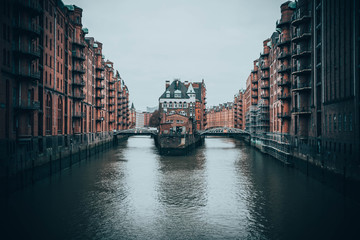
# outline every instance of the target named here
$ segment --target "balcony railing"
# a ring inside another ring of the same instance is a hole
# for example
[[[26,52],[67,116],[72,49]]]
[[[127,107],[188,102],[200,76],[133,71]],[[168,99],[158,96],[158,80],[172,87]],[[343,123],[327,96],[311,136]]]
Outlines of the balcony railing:
[[[269,64],[262,64],[260,67],[261,70],[268,70],[269,68]]]
[[[281,113],[277,113],[277,117],[280,118],[291,118],[290,114],[288,113],[290,112],[283,112]]]
[[[278,73],[283,73],[292,71],[291,70],[291,66],[290,66],[280,65],[282,66],[278,69]]]
[[[29,12],[30,13],[38,15],[39,14],[43,11],[42,10],[41,6],[38,1],[26,0],[15,0],[15,3],[20,7],[26,8]]]
[[[311,65],[307,65],[305,66],[295,67],[292,73],[294,75],[301,75],[311,73],[312,70],[311,67],[312,69]]]
[[[288,58],[292,55],[288,52],[282,51],[278,56],[277,58],[280,60],[283,59]]]
[[[310,107],[302,107],[300,108],[293,108],[292,110],[292,114],[303,114],[307,115],[312,113],[311,112]]]
[[[285,93],[280,93],[282,94],[278,94],[278,99],[284,100],[289,99],[291,98],[291,94]]]
[[[74,66],[73,68],[73,72],[80,73],[80,74],[84,74],[86,71],[84,67],[80,66]]]
[[[96,106],[94,107],[99,108],[104,108],[104,104],[96,104]]]
[[[310,82],[306,82],[302,83],[297,83],[292,85],[292,90],[295,91],[310,90],[311,90]]]
[[[292,41],[296,43],[297,42],[299,42],[305,40],[310,39],[311,35],[311,33],[307,30],[303,31],[301,31],[297,33],[292,36]]]
[[[97,65],[96,70],[101,71],[105,71],[105,68],[102,66],[98,66]]]
[[[279,19],[281,20],[277,20],[276,23],[277,28],[281,28],[282,27],[285,25],[290,24],[291,20],[289,19]]]
[[[279,48],[281,46],[286,45],[291,43],[291,38],[289,37],[283,37],[282,39],[281,37],[278,43]]]
[[[39,110],[40,108],[40,102],[38,101],[22,100],[20,102],[16,102],[14,105],[14,108],[20,110],[30,110],[28,111],[35,110]]]
[[[97,95],[96,98],[102,99],[106,96],[103,94],[99,94],[101,95]]]
[[[269,93],[262,93],[261,96],[261,98],[269,98]]]
[[[85,99],[86,95],[84,93],[80,92],[81,93],[77,92],[74,92],[73,94],[73,98],[78,99]]]
[[[290,81],[286,80],[279,80],[281,81],[277,82],[277,85],[280,86],[290,86]]]
[[[253,69],[252,68],[251,73],[257,73],[258,69]]]
[[[76,59],[85,60],[85,54],[80,52],[72,51],[72,57]]]
[[[106,87],[102,84],[97,84],[96,87],[96,89],[100,89],[100,90],[105,88]]]
[[[308,56],[311,55],[311,51],[307,49],[297,49],[293,51],[293,52],[292,58],[296,58],[295,59]]]
[[[97,75],[96,78],[96,80],[104,80],[104,76],[102,75]]]
[[[75,86],[80,86],[81,87],[85,86],[85,81],[82,79],[75,79],[77,80],[73,80],[72,84]]]
[[[80,40],[74,39],[72,43],[74,43],[72,44],[83,48],[84,46],[85,48],[86,44],[84,41]]]
[[[14,29],[25,33],[28,35],[37,36],[39,36],[41,32],[41,27],[37,24],[28,24],[16,22],[12,22],[14,23],[12,24],[14,28]]]
[[[269,52],[265,52],[267,53],[264,52],[262,53],[260,53],[260,57],[265,57],[269,55]]]
[[[28,46],[24,46],[14,45],[13,44],[12,49],[16,54],[21,55],[25,57],[32,58],[30,59],[40,58],[40,50],[38,49],[33,49],[30,45]]]
[[[40,72],[36,72],[21,70],[16,70],[18,71],[14,71],[13,73],[18,79],[26,81],[33,81],[40,80]]]
[[[291,24],[294,25],[298,25],[305,22],[310,20],[311,18],[311,12],[309,11],[299,11],[295,12],[292,16],[292,20]]]
[[[264,83],[260,85],[261,89],[265,89],[269,88],[269,83]]]

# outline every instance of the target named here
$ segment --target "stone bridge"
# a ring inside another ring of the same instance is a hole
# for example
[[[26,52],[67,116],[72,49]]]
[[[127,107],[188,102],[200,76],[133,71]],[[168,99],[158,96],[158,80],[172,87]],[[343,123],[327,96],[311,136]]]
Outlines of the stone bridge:
[[[242,136],[249,135],[249,134],[250,133],[241,129],[225,127],[215,127],[217,128],[213,128],[205,130],[198,131],[199,134],[205,136],[239,136],[244,135]]]
[[[156,129],[142,128],[131,128],[133,129],[121,130],[117,131],[113,134],[118,135],[132,136],[139,135],[143,135],[154,136],[158,134]]]
[[[215,127],[217,128],[212,128],[210,129],[197,131],[197,133],[203,136],[227,136],[225,137],[234,136],[246,136],[250,133],[241,129],[225,127]],[[139,135],[143,135],[154,136],[158,135],[158,131],[156,129],[142,128],[132,128],[134,129],[121,130],[114,133],[116,135],[134,136]]]

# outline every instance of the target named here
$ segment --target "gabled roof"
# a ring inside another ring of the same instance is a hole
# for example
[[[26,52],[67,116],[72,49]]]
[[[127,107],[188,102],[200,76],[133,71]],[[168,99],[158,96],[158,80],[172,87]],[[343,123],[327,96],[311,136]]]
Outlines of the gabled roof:
[[[195,83],[199,85],[199,86],[198,88],[194,88],[196,96],[195,94],[196,101],[197,100],[201,102],[201,92],[202,84],[201,82],[197,82]]]
[[[187,95],[187,89],[185,85],[179,80],[174,80],[160,97],[161,98],[175,98],[175,94],[174,94],[176,90],[179,90],[181,93],[181,99],[187,99],[191,98]],[[170,97],[166,97],[166,94],[168,90],[170,93]]]

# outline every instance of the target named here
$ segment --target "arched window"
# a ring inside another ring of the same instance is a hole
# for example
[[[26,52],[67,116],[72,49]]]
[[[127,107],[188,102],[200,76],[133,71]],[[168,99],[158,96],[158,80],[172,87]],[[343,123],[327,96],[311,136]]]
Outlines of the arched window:
[[[62,133],[63,127],[63,105],[61,97],[59,97],[58,100],[58,132],[61,133]]]
[[[46,101],[46,107],[45,111],[46,115],[46,134],[51,135],[52,117],[52,100],[50,94],[47,94]]]

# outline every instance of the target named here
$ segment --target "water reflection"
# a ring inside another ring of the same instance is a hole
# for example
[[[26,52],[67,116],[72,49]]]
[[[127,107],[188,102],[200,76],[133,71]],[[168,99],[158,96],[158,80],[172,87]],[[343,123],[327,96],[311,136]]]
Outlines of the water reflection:
[[[147,137],[133,137],[120,144],[118,148],[99,155],[70,169],[12,195],[6,199],[2,198],[1,209],[3,223],[0,225],[3,235],[10,234],[14,237],[42,239],[284,239],[345,238],[357,232],[357,218],[360,213],[359,204],[295,170],[284,166],[277,161],[251,148],[240,141],[220,138],[207,138],[204,145],[187,156],[159,156],[152,139]]]

